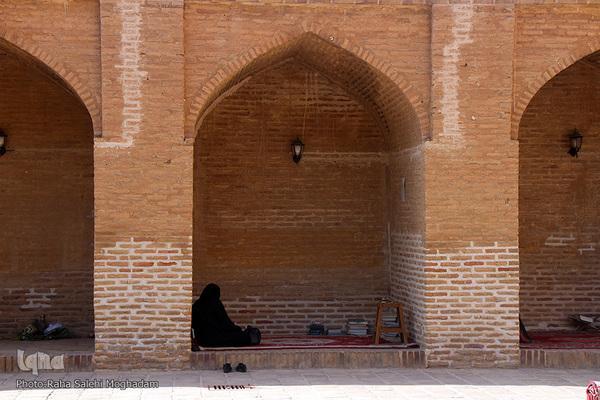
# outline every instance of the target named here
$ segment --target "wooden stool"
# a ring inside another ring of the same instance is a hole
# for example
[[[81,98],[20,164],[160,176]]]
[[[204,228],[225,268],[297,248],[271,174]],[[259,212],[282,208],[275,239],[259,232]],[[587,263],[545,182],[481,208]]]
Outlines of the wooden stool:
[[[400,334],[404,343],[408,343],[408,333],[405,322],[403,313],[403,309],[402,304],[398,303],[390,302],[380,302],[377,306],[375,340],[375,344],[379,344],[381,333],[391,332]],[[395,308],[396,310],[398,322],[398,327],[384,327],[382,319],[385,308]]]

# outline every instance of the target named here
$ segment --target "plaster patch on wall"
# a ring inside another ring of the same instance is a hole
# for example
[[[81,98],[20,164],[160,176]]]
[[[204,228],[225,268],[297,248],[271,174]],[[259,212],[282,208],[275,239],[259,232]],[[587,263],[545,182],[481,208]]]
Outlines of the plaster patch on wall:
[[[580,255],[583,255],[585,253],[593,252],[596,251],[596,243],[586,243],[582,245],[584,247],[579,248],[578,251]]]
[[[25,295],[27,303],[19,307],[23,310],[40,309],[45,309],[51,307],[51,303],[52,297],[55,297],[57,295],[55,287],[45,291],[38,291],[34,288],[30,288]]]
[[[474,5],[470,4],[452,6],[453,21],[452,32],[453,41],[446,45],[443,50],[443,65],[436,80],[442,84],[442,94],[440,110],[443,119],[441,136],[448,138],[456,144],[463,144],[463,136],[460,126],[460,116],[459,95],[460,79],[458,67],[461,55],[461,47],[472,42],[471,33],[473,26]]]
[[[143,116],[143,99],[142,87],[148,73],[141,69],[141,31],[142,25],[141,0],[119,0],[116,9],[120,15],[122,27],[120,31],[121,35],[120,41],[121,45],[119,56],[122,62],[114,67],[121,70],[120,77],[123,99],[122,118],[122,141],[114,142],[97,142],[95,147],[106,148],[127,148],[133,145],[135,136],[140,132]]]
[[[569,236],[563,236],[552,234],[551,236],[547,237],[544,243],[544,246],[553,247],[565,247],[572,243],[576,240],[575,236],[572,234],[567,235]]]
[[[184,0],[145,0],[145,6],[148,7],[169,8],[183,8],[184,6]]]

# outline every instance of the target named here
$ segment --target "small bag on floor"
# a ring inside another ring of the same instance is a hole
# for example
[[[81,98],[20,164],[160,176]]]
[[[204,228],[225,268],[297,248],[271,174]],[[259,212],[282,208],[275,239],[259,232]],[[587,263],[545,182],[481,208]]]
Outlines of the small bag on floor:
[[[246,333],[247,331],[249,338],[250,336],[250,344],[252,345],[256,345],[260,344],[261,340],[261,333],[259,329],[251,326],[246,327]]]

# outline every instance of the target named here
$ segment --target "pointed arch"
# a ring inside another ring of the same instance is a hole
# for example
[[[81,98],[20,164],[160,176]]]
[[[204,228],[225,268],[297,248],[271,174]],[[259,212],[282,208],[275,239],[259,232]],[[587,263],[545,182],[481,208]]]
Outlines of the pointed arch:
[[[87,87],[78,74],[36,45],[13,32],[9,31],[4,28],[0,28],[0,49],[4,49],[12,53],[17,55],[27,62],[32,64],[37,67],[49,78],[59,83],[80,100],[87,110],[91,119],[95,136],[101,136],[101,119],[99,101],[92,91]]]
[[[546,68],[542,74],[528,84],[526,89],[514,100],[511,125],[511,138],[516,140],[519,139],[519,128],[522,117],[528,105],[541,88],[548,82],[560,73],[579,61],[599,51],[600,51],[600,37],[593,40],[587,40],[579,42],[569,54],[563,57],[557,59],[557,61]]]
[[[29,42],[20,41],[9,35],[0,37],[0,62],[2,95],[0,99],[0,122],[8,137],[6,155],[0,159],[1,185],[11,189],[0,191],[3,226],[1,237],[0,279],[5,283],[0,291],[2,307],[0,337],[11,338],[19,327],[36,317],[40,307],[61,320],[71,330],[82,337],[87,337],[93,332],[94,322],[93,302],[94,180],[94,128],[90,112],[72,85],[76,79]],[[65,73],[71,83],[65,81],[57,72]]]
[[[330,79],[347,88],[351,92],[360,96],[369,109],[375,110],[376,116],[387,129],[402,125],[406,117],[416,120],[414,131],[404,133],[418,137],[418,142],[429,138],[429,123],[425,105],[414,89],[392,65],[379,59],[366,49],[332,33],[327,33],[318,26],[306,25],[300,34],[278,33],[270,40],[239,55],[217,70],[192,97],[186,114],[185,129],[185,139],[193,141],[204,118],[220,101],[234,92],[248,79],[255,74],[285,59],[295,58],[312,67]]]

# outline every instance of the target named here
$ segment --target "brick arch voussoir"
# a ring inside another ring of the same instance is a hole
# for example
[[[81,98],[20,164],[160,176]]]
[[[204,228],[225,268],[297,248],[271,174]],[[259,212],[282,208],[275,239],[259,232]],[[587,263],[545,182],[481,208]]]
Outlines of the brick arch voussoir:
[[[193,141],[197,132],[197,124],[202,112],[211,100],[213,95],[225,86],[229,81],[235,77],[237,73],[254,60],[284,45],[291,40],[290,36],[280,32],[268,41],[253,47],[242,54],[218,68],[216,72],[209,78],[195,94],[189,104],[186,114],[184,134],[186,140]]]
[[[543,73],[529,83],[520,95],[516,96],[515,99],[511,121],[511,139],[519,140],[519,128],[521,119],[530,102],[537,93],[543,86],[557,75],[577,62],[586,57],[596,52],[600,51],[600,38],[591,41],[587,40],[579,43],[569,54],[556,60],[556,62],[548,66]]]
[[[349,52],[359,59],[364,61],[383,74],[402,91],[413,108],[417,117],[424,141],[430,139],[429,118],[425,107],[421,98],[414,87],[388,62],[379,58],[364,47],[357,44],[347,38],[340,36],[336,31],[314,23],[308,23],[302,25],[293,32],[289,33],[278,32],[271,40],[251,48],[219,68],[202,86],[195,94],[189,104],[185,125],[185,140],[192,144],[199,128],[198,123],[201,117],[200,113],[205,110],[215,93],[234,77],[244,67],[261,56],[286,45],[299,38],[302,34],[311,33]]]
[[[56,58],[52,56],[34,43],[24,38],[13,32],[0,28],[0,42],[3,41],[23,52],[42,64],[62,80],[69,90],[77,96],[86,108],[90,116],[92,123],[95,136],[101,136],[101,116],[99,104],[99,100],[76,73]]]

